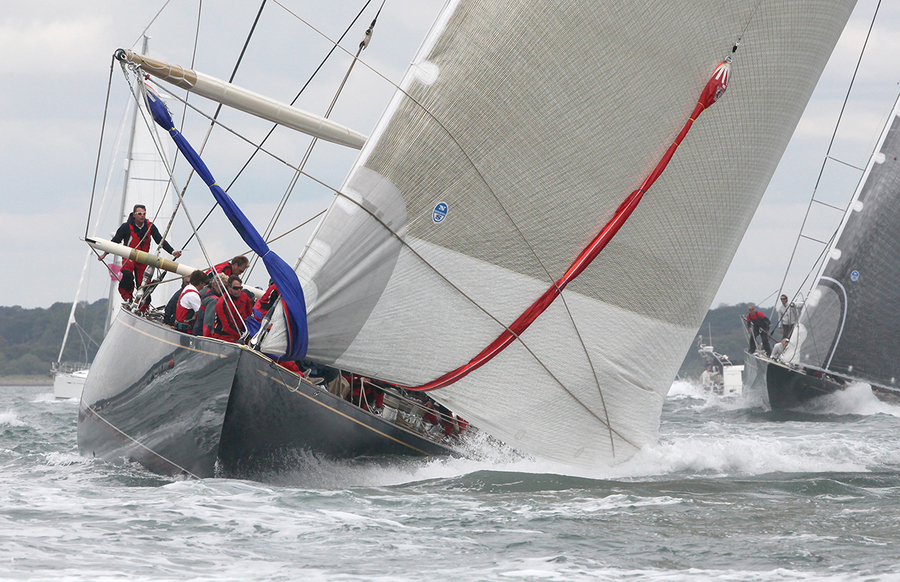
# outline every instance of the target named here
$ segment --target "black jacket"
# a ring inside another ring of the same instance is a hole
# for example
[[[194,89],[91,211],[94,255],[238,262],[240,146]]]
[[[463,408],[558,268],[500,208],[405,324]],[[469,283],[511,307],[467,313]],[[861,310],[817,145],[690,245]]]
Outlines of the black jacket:
[[[127,221],[118,228],[111,242],[130,246],[131,238],[131,229],[129,225],[134,228],[135,232],[141,240],[146,236],[148,223],[150,226],[150,234],[154,241],[158,244],[162,241],[162,247],[166,251],[172,255],[174,249],[167,241],[163,241],[160,233],[155,225],[151,224],[149,220],[145,220],[143,226],[139,228],[136,224],[134,218],[133,213],[130,213]]]

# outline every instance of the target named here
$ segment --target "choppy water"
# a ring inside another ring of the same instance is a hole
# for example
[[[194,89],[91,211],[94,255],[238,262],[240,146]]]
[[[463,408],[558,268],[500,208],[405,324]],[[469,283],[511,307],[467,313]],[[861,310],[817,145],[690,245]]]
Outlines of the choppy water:
[[[757,403],[709,396],[690,384],[676,382],[664,408],[660,442],[620,466],[583,473],[545,463],[508,459],[499,452],[485,451],[488,460],[441,460],[384,468],[308,463],[296,473],[273,475],[267,483],[233,480],[171,481],[132,467],[117,467],[78,456],[75,441],[76,401],[55,401],[47,388],[0,386],[0,580],[550,580],[900,580],[900,408],[880,403],[862,386],[822,400],[804,412],[767,413]]]

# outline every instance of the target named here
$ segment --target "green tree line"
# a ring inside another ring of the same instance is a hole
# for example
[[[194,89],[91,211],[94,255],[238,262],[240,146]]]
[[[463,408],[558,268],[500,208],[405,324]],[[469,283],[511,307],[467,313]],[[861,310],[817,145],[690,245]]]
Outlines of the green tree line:
[[[19,306],[0,307],[0,376],[49,374],[52,363],[58,358],[72,303],[56,303],[48,308],[25,309]],[[62,360],[72,362],[91,362],[102,339],[108,300],[102,299],[91,304],[79,302],[75,315],[77,325],[72,326]]]
[[[58,355],[72,303],[55,303],[49,308],[25,309],[21,307],[0,307],[0,376],[48,374]],[[740,319],[746,315],[747,303],[735,305],[722,305],[708,312],[698,333],[706,344],[711,342],[717,352],[727,355],[735,362],[742,362],[747,343]],[[103,337],[107,305],[105,298],[91,304],[80,302],[76,310],[76,325],[72,326],[62,360],[72,362],[91,362]],[[679,371],[681,377],[698,378],[705,367],[695,342],[688,351]]]

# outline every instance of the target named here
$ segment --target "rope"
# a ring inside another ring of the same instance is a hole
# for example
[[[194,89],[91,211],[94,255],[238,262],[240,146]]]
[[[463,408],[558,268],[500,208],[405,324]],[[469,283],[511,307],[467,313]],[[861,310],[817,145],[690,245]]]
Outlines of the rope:
[[[94,416],[99,419],[114,430],[135,444],[144,449],[151,454],[161,459],[167,463],[181,471],[182,473],[199,480],[200,477],[167,458],[149,447],[145,445],[135,438],[123,431],[107,420],[93,408],[89,406],[88,411],[92,417]]]

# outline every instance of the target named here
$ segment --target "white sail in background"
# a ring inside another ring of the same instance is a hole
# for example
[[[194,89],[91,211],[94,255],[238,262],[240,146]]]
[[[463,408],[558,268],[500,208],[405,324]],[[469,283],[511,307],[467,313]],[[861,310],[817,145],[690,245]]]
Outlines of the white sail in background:
[[[519,449],[546,458],[588,466],[625,459],[656,439],[663,400],[853,7],[853,0],[803,0],[644,2],[458,0],[446,8],[303,255],[298,271],[308,297],[311,359],[407,386],[423,385],[467,363],[492,342],[562,276],[656,164],[686,122],[711,74],[725,57],[733,56],[728,92],[698,120],[665,171],[612,241],[517,340],[486,364],[456,382],[430,394],[474,424]],[[276,347],[280,330],[274,329],[265,351]]]

